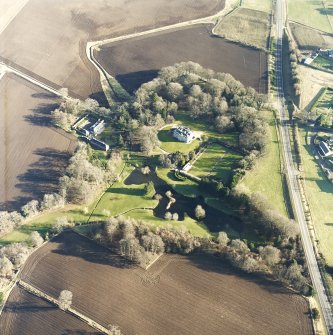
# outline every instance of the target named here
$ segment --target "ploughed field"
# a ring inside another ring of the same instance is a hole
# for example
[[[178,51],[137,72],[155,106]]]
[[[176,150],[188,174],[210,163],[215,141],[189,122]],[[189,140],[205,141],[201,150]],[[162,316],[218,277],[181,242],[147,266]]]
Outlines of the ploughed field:
[[[93,96],[102,97],[98,94],[101,90],[98,72],[86,57],[86,41],[121,35],[145,30],[207,16],[217,13],[224,8],[224,0],[133,0],[129,1],[119,0],[82,0],[78,1],[58,0],[30,0],[3,32],[0,36],[0,55],[8,62],[17,64],[31,74],[35,74],[46,79],[55,84],[66,87],[83,97]]]
[[[22,279],[53,297],[58,297],[60,290],[67,289],[73,292],[73,307],[103,325],[118,324],[125,335],[143,334],[147,335],[194,334],[303,334],[312,334],[307,304],[302,297],[267,281],[238,273],[226,265],[218,257],[198,254],[192,256],[164,255],[147,270],[130,265],[122,259],[101,246],[73,232],[65,232],[48,243],[33,254],[28,260],[21,274]],[[20,321],[21,315],[17,314],[11,315],[5,314],[0,317],[0,324],[4,324],[8,316],[12,318],[12,325]],[[45,319],[49,312],[44,310]],[[9,301],[13,300],[13,292]]]
[[[0,201],[0,210],[8,210],[17,209],[31,199],[39,198],[46,193],[51,193],[57,190],[59,178],[65,169],[69,155],[75,145],[75,137],[55,128],[50,125],[50,112],[60,102],[57,97],[13,74],[7,74],[0,81]]]
[[[246,85],[251,86],[264,94],[267,90],[267,57],[264,52],[239,45],[211,35],[211,25],[195,25],[197,26],[188,27],[166,32],[158,33],[143,37],[134,38],[104,45],[96,55],[97,58],[103,67],[112,75],[116,78],[125,89],[131,92],[135,90],[143,83],[153,79],[162,67],[172,65],[178,62],[187,61],[192,61],[198,63],[204,67],[212,69],[216,71],[229,73]]]
[[[29,335],[60,335],[97,335],[101,334],[77,318],[61,310],[52,304],[27,292],[21,288],[16,286],[12,291],[0,318],[0,324],[1,334],[12,335],[26,334]]]

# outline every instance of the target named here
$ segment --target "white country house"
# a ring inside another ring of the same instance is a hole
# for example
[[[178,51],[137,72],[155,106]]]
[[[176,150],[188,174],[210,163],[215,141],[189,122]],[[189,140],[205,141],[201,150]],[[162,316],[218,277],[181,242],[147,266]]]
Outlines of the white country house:
[[[176,127],[171,130],[173,137],[182,142],[189,143],[196,138],[193,132],[187,127],[181,126],[181,125]]]

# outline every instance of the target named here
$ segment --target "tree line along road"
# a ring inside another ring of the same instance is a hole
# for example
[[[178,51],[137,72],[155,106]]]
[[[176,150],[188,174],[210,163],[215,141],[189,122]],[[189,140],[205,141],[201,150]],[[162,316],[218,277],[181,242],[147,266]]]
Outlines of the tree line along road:
[[[294,205],[295,215],[300,227],[301,237],[309,271],[318,299],[328,334],[333,334],[333,316],[329,299],[317,261],[311,238],[309,233],[302,203],[300,190],[298,182],[298,173],[295,168],[293,162],[291,146],[291,142],[289,134],[289,116],[286,110],[284,102],[283,75],[282,69],[283,61],[282,54],[283,42],[284,24],[286,19],[285,8],[285,0],[277,0],[275,13],[276,17],[276,35],[277,39],[276,62],[277,106],[279,113],[281,128],[281,142],[283,150],[284,162],[290,187],[290,195]]]

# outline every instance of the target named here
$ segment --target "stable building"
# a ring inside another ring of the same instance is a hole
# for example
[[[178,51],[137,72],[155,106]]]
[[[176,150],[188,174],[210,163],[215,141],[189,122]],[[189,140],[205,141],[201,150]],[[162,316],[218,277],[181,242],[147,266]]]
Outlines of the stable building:
[[[319,144],[319,149],[321,153],[324,157],[328,157],[333,155],[333,151],[330,148],[326,142],[322,141]]]

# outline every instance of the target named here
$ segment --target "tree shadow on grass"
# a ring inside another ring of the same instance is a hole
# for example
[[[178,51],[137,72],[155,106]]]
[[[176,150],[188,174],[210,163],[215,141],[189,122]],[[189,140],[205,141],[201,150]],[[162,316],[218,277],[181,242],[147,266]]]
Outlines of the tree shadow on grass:
[[[144,195],[144,191],[143,189],[127,188],[113,188],[108,191],[108,194],[110,194],[114,193],[127,195],[138,196],[142,196]]]

